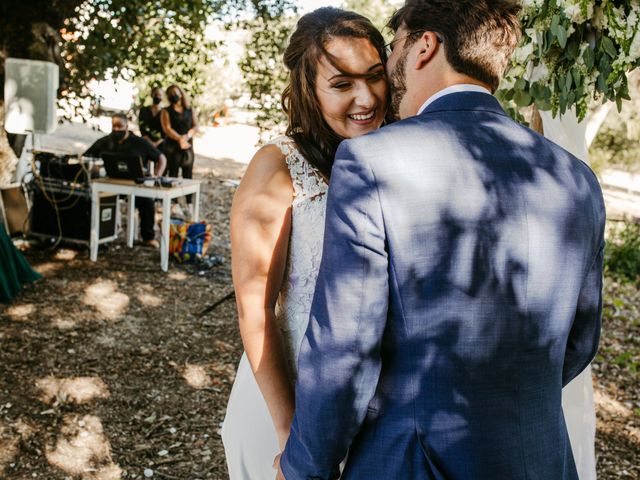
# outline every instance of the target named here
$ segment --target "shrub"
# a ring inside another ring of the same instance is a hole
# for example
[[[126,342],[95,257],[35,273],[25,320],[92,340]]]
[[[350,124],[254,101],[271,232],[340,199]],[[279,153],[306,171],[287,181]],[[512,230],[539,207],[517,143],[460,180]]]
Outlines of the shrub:
[[[625,221],[620,224],[612,227],[609,231],[605,253],[605,268],[609,274],[622,280],[630,281],[634,282],[640,280],[640,223]]]

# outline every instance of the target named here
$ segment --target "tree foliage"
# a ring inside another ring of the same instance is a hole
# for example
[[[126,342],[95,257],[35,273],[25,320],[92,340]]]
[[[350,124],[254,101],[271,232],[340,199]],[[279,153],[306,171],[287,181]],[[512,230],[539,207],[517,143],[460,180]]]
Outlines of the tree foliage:
[[[635,0],[525,0],[522,16],[523,41],[512,59],[511,67],[498,95],[513,111],[534,104],[541,110],[550,110],[555,114],[563,114],[568,108],[575,107],[579,119],[584,119],[591,100],[616,101],[619,111],[624,100],[630,100],[626,74],[640,65],[640,4]]]
[[[52,61],[60,65],[60,93],[68,116],[86,118],[90,113],[90,91],[87,87],[92,80],[122,77],[142,85],[179,83],[190,95],[197,95],[206,88],[207,75],[204,70],[212,58],[212,51],[218,45],[205,38],[205,27],[214,21],[229,25],[248,12],[267,12],[279,5],[279,0],[94,0],[25,0],[14,2],[0,0],[0,83],[4,82],[4,60],[7,56]],[[0,119],[0,176],[6,177],[6,172],[11,169],[16,160],[8,147],[6,136]],[[2,88],[0,89],[0,114],[3,110]],[[224,75],[221,71],[219,81],[224,81]]]
[[[393,34],[385,27],[388,21],[396,10],[403,4],[402,0],[393,0],[389,1],[375,0],[344,0],[343,8],[357,12],[369,18],[372,22],[383,34],[389,42]]]
[[[281,107],[281,96],[286,84],[288,73],[283,63],[283,55],[290,35],[295,25],[296,20],[295,16],[296,8],[289,0],[273,1],[266,9],[264,4],[256,5],[254,18],[243,22],[242,26],[251,32],[251,39],[246,45],[245,54],[240,64],[241,69],[244,75],[244,81],[251,98],[249,108],[256,112],[256,121],[262,131],[279,128],[281,130],[286,123],[286,118]]]
[[[174,0],[135,1],[127,0],[86,0],[76,11],[74,16],[66,20],[62,32],[65,39],[64,50],[65,65],[68,76],[68,88],[63,92],[74,112],[83,107],[79,99],[90,95],[86,85],[93,79],[116,78],[121,77],[142,84],[167,86],[174,82],[193,95],[198,95],[205,87],[203,69],[211,60],[216,45],[204,37],[206,25],[214,19],[229,16],[233,2],[220,2],[216,0],[193,0],[189,2]]]

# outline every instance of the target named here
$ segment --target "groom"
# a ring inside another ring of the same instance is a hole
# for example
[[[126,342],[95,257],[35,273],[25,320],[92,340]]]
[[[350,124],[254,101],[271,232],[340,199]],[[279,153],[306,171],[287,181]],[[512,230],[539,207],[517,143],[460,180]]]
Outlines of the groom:
[[[561,389],[594,358],[599,340],[605,214],[602,196],[596,177],[584,163],[539,135],[511,121],[493,96],[519,36],[518,3],[504,0],[410,0],[389,21],[395,35],[387,66],[393,90],[392,104],[401,121],[360,138],[345,141],[338,150],[329,189],[324,251],[309,325],[299,358],[295,416],[280,466],[286,480],[338,478],[338,466],[349,452],[342,479],[411,480],[578,479],[561,407]]]

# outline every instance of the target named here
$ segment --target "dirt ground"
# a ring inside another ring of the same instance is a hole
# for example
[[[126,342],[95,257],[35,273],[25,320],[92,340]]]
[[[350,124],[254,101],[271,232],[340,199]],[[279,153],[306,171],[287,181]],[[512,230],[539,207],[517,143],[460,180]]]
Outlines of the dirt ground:
[[[121,239],[101,250],[96,264],[89,261],[87,250],[65,247],[54,249],[30,247],[24,254],[44,278],[26,289],[11,306],[0,309],[0,479],[91,480],[142,479],[227,479],[219,431],[241,349],[231,285],[228,214],[234,188],[220,180],[240,177],[244,166],[229,160],[207,159],[208,168],[198,171],[203,181],[202,217],[213,224],[214,237],[208,253],[223,258],[223,264],[206,270],[172,263],[167,274],[159,270],[159,252],[137,246],[131,251]],[[640,479],[640,401],[637,365],[640,348],[639,288],[608,282],[602,347],[594,367],[598,422],[597,447],[599,479]],[[215,302],[227,298],[214,309],[206,313]]]

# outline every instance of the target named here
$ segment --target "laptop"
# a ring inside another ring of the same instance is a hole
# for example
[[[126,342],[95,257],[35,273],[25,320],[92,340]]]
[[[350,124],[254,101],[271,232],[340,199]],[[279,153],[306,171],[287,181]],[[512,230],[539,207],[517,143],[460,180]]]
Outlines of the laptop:
[[[104,152],[101,155],[106,173],[108,178],[137,180],[142,179],[145,175],[142,159],[140,156],[120,153]]]

